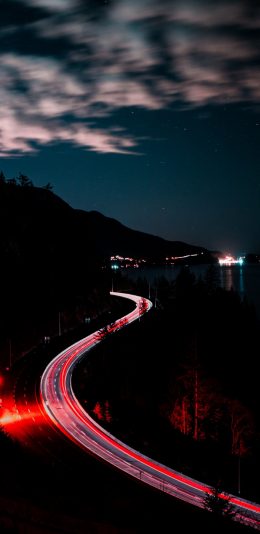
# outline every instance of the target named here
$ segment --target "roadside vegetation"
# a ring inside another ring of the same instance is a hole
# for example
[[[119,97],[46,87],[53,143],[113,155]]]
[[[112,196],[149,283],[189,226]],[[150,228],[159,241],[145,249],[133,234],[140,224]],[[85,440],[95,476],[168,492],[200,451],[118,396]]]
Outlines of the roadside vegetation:
[[[233,291],[226,291],[219,288],[216,270],[211,266],[204,280],[196,280],[187,267],[182,270],[175,283],[170,284],[164,279],[159,280],[151,298],[157,297],[156,307],[137,324],[132,325],[114,336],[110,336],[85,359],[77,370],[74,379],[75,387],[83,405],[100,421],[124,441],[158,460],[191,476],[199,478],[214,486],[220,483],[226,490],[259,502],[259,433],[260,425],[258,408],[259,402],[258,376],[254,370],[257,351],[258,322],[253,308]],[[135,291],[143,296],[148,293],[147,283],[140,279]]]

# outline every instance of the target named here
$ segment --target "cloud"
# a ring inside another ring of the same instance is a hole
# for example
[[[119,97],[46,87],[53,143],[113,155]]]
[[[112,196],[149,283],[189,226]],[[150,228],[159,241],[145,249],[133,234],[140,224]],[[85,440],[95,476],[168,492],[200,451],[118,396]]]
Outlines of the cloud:
[[[200,28],[221,28],[229,26],[240,26],[244,27],[247,23],[247,11],[246,2],[239,1],[235,2],[233,0],[229,1],[208,2],[204,1],[192,2],[177,0],[177,1],[172,12],[172,19],[173,21],[188,25],[196,26]]]
[[[34,151],[41,144],[64,141],[99,152],[134,153],[138,150],[138,139],[118,126],[114,118],[121,109],[137,107],[153,112],[169,107],[179,102],[192,107],[238,102],[258,103],[260,98],[259,83],[259,41],[260,10],[255,0],[223,0],[213,1],[163,0],[114,0],[108,3],[78,0],[9,0],[7,9],[0,1],[3,12],[0,25],[2,44],[0,56],[1,85],[0,90],[0,155]]]
[[[74,9],[75,5],[76,4],[74,0],[17,0],[32,7],[37,7],[49,10],[53,12],[61,11],[62,12],[65,10]]]

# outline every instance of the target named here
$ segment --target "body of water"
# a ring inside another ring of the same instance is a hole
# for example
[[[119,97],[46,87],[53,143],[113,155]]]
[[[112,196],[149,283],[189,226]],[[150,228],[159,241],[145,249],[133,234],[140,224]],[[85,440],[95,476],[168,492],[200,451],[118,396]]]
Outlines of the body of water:
[[[259,318],[260,318],[260,264],[243,264],[245,265],[222,266],[216,265],[216,269],[218,269],[219,273],[220,286],[228,291],[232,288],[238,292],[241,298],[247,297],[248,301],[254,304]],[[122,271],[123,274],[136,281],[139,277],[144,278],[152,285],[156,285],[156,280],[162,276],[171,281],[175,280],[182,267],[179,265],[174,265],[170,266],[142,267],[137,269],[131,268]],[[203,278],[209,266],[207,265],[191,265],[190,269],[198,279],[199,275]]]

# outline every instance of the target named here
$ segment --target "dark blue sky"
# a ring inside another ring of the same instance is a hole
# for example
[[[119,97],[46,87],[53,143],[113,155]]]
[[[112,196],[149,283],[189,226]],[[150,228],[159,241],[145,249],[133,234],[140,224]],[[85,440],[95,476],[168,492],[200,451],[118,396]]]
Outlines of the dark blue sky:
[[[56,192],[73,206],[87,210],[95,209],[116,218],[128,226],[166,237],[237,253],[260,250],[260,120],[259,113],[260,87],[259,52],[260,9],[256,1],[181,1],[129,0],[99,1],[61,0],[0,0],[1,17],[0,26],[1,41],[0,58],[1,81],[0,94],[0,166],[9,178],[21,171],[29,176],[37,186],[50,181]]]

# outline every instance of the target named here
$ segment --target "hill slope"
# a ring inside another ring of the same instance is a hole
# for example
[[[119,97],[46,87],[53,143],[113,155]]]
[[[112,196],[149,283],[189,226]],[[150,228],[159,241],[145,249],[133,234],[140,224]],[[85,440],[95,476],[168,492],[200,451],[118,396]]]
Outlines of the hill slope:
[[[192,245],[178,241],[168,241],[160,237],[128,228],[116,220],[105,216],[100,213],[95,211],[85,212],[75,210],[78,217],[82,217],[82,223],[87,225],[92,229],[96,244],[100,252],[108,256],[115,254],[119,254],[123,256],[130,255],[134,257],[143,257],[158,260],[163,259],[167,256],[174,256],[203,252],[207,251],[201,247]]]
[[[63,257],[68,261],[76,253],[78,258],[84,262],[95,257],[104,258],[114,254],[138,256],[157,259],[163,258],[167,255],[182,255],[205,251],[202,247],[197,247],[177,241],[168,241],[156,236],[130,229],[114,219],[109,218],[95,211],[88,212],[74,209],[50,191],[34,187],[23,187],[6,184],[0,184],[0,222],[2,230],[0,238],[0,248],[4,258],[15,261],[17,268],[24,256],[35,264],[37,259],[44,257],[55,262]]]
[[[114,254],[152,259],[165,258],[166,255],[181,255],[204,251],[204,249],[178,242],[172,242],[147,234],[129,229],[113,219],[108,218],[97,212],[86,212],[74,209],[51,191],[36,187],[16,185],[0,181],[0,251],[1,255],[0,276],[2,283],[0,308],[1,336],[5,335],[6,339],[13,338],[16,330],[33,332],[36,322],[42,325],[45,319],[70,305],[75,311],[78,304],[90,299],[91,292],[98,291],[98,297],[93,298],[97,303],[101,301],[101,295],[107,294],[107,288],[110,284],[110,275],[109,270],[103,272],[101,280],[100,267]]]

